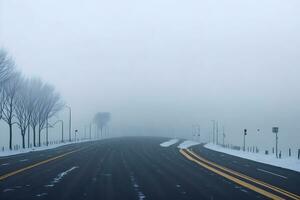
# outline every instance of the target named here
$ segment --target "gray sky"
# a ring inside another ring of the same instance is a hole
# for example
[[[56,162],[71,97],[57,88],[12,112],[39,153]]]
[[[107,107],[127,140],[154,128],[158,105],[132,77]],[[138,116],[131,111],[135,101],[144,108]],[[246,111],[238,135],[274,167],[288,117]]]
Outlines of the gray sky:
[[[241,131],[246,127],[255,135],[255,129],[260,128],[264,131],[263,140],[272,137],[271,127],[277,125],[281,127],[283,143],[299,147],[295,139],[300,140],[300,92],[300,36],[300,0],[254,0],[250,1],[228,0],[189,0],[185,1],[171,0],[114,0],[110,1],[90,0],[28,0],[24,1],[14,0],[0,0],[0,45],[8,50],[15,59],[19,67],[27,76],[37,76],[54,85],[74,111],[74,126],[80,128],[90,121],[96,111],[112,111],[114,128],[119,134],[122,127],[137,127],[151,128],[161,135],[169,131],[173,126],[177,135],[190,135],[191,124],[200,123],[205,133],[209,133],[212,119],[219,119],[221,125],[225,125],[229,140],[235,143],[241,142]],[[254,141],[258,136],[248,136]],[[1,133],[0,138],[6,137]]]

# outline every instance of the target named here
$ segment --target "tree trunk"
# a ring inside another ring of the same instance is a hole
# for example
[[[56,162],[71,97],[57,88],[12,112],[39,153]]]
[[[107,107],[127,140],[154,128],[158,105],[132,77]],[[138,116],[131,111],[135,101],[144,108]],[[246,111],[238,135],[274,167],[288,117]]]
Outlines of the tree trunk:
[[[12,123],[9,123],[9,147],[11,151],[12,149]]]
[[[39,140],[39,144],[38,142],[40,148],[41,146],[41,129],[39,127],[39,131],[38,135],[39,133],[39,139],[38,137]]]
[[[25,148],[25,131],[24,130],[22,131],[21,129],[22,141],[22,146],[24,150]]]
[[[28,148],[30,148],[30,126],[28,126]]]
[[[32,127],[33,131],[33,144],[35,148],[36,146],[36,127],[34,127],[36,126]]]

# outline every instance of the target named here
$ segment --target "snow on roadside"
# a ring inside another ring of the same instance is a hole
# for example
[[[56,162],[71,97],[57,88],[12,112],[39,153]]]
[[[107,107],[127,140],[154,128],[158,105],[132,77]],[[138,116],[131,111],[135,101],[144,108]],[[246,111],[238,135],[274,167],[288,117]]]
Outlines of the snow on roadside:
[[[47,146],[38,147],[22,149],[9,151],[0,151],[0,157],[12,156],[15,155],[29,153],[29,152],[42,151],[46,150],[53,149],[63,146],[72,144],[76,144],[89,141],[93,141],[91,140],[81,140],[83,141],[73,142],[67,142],[65,143],[55,144]]]
[[[177,147],[181,149],[186,149],[192,146],[198,145],[201,143],[189,140],[187,140],[183,142]]]
[[[178,139],[171,139],[171,140],[164,142],[159,145],[162,147],[168,147],[175,144],[180,140]]]
[[[210,143],[203,146],[205,147],[205,148],[219,152],[220,152],[231,155],[250,160],[258,162],[275,166],[300,172],[300,161],[296,158],[286,158],[278,159],[273,155],[267,155],[255,153],[247,152],[245,152],[237,150],[227,149]]]

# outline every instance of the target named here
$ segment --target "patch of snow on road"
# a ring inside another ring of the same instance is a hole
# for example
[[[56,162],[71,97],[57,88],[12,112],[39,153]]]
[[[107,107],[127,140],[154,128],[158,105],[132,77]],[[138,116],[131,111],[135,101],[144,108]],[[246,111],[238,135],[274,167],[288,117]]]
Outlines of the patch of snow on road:
[[[162,147],[168,147],[175,144],[180,140],[177,139],[171,139],[171,140],[164,142],[159,145]]]
[[[37,194],[36,197],[42,197],[47,195],[47,193],[40,193],[42,194]]]
[[[58,175],[50,184],[44,186],[47,187],[54,187],[54,185],[62,180],[64,176],[65,176],[72,171],[80,167],[77,166],[75,166],[59,174]]]
[[[1,166],[7,166],[11,164],[9,163],[5,163],[1,164]]]
[[[139,200],[143,200],[147,197],[139,190],[139,186],[136,181],[132,173],[130,177],[130,178],[133,185],[134,189],[137,193]]]
[[[16,189],[12,189],[8,188],[10,189],[5,189],[4,188],[3,193],[8,192],[14,191]]]
[[[273,155],[267,155],[255,153],[239,151],[240,150],[234,150],[225,148],[210,143],[203,146],[205,147],[205,148],[219,152],[220,152],[231,155],[250,160],[258,162],[275,166],[300,172],[300,161],[296,158],[286,158],[278,159]]]
[[[192,146],[198,145],[201,143],[197,142],[188,140],[183,142],[177,147],[181,149],[186,149]]]

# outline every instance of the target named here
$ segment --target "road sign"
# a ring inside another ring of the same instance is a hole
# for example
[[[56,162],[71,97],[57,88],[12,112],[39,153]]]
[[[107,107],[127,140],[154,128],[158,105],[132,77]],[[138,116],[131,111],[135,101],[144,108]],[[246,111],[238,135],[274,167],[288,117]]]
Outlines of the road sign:
[[[278,133],[279,129],[278,127],[273,127],[272,130],[273,133]]]

